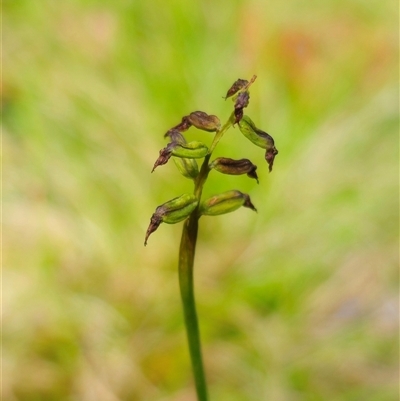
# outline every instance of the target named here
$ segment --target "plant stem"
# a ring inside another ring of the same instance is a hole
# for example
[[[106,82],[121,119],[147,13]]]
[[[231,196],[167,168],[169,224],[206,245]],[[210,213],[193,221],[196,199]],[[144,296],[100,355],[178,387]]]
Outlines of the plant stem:
[[[195,302],[193,279],[193,272],[195,252],[198,230],[199,208],[198,206],[184,223],[180,245],[179,260],[179,280],[181,296],[183,307],[186,330],[197,396],[198,401],[208,401],[206,382],[202,358],[200,335]],[[194,193],[200,204],[203,187],[210,171],[208,164],[212,153],[215,147],[223,135],[232,125],[233,113],[221,129],[217,132],[211,145],[209,152],[204,160],[198,176],[195,182]]]
[[[185,221],[183,229],[180,248],[179,263],[179,279],[181,295],[183,306],[185,323],[190,354],[198,401],[207,401],[208,397],[201,350],[201,346],[198,322],[195,304],[193,280],[193,269],[195,252],[198,229],[198,218],[197,214],[193,214]]]
[[[209,156],[212,153],[219,141],[222,137],[225,132],[232,126],[234,119],[234,113],[232,113],[228,120],[221,129],[222,130],[217,131],[209,150]]]

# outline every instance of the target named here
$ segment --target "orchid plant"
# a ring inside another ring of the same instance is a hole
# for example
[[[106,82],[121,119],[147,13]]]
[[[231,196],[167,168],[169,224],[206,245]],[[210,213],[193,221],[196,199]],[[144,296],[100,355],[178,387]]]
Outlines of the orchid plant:
[[[199,218],[204,215],[214,216],[232,212],[243,206],[252,210],[257,211],[248,194],[235,189],[215,195],[207,199],[202,199],[203,188],[212,169],[222,174],[237,175],[245,174],[258,182],[257,167],[250,160],[245,158],[237,160],[231,158],[219,157],[211,160],[213,152],[218,143],[227,130],[236,125],[242,134],[258,147],[265,149],[265,158],[271,172],[278,151],[271,136],[257,127],[248,115],[244,115],[244,110],[249,104],[250,94],[249,90],[256,78],[255,74],[250,80],[237,79],[227,92],[224,100],[232,98],[234,102],[234,108],[226,123],[222,126],[219,117],[200,111],[195,111],[183,117],[180,123],[168,130],[164,136],[170,142],[159,152],[159,156],[154,164],[152,172],[159,166],[164,165],[172,158],[181,174],[194,182],[194,190],[191,194],[185,193],[157,207],[151,218],[145,237],[145,246],[149,237],[162,223],[173,224],[184,221],[179,253],[179,282],[189,349],[198,401],[208,401],[207,389],[202,357],[199,329],[194,295],[193,272]],[[198,141],[187,142],[183,133],[193,126],[198,129],[214,133],[213,139],[210,146]],[[203,159],[200,169],[197,161]]]

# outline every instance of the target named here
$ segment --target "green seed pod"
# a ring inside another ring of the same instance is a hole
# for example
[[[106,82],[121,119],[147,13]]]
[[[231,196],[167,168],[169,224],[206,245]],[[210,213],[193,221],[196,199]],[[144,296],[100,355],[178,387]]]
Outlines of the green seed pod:
[[[215,159],[214,161],[209,164],[209,168],[215,170],[224,174],[235,175],[239,175],[246,174],[251,178],[256,179],[258,184],[258,177],[256,172],[257,166],[252,163],[249,159],[244,159],[236,160],[229,158],[220,157]]]
[[[179,222],[187,218],[193,211],[197,207],[198,203],[197,198],[192,194],[184,194],[157,207],[151,218],[149,226],[146,233],[145,240],[144,244],[146,245],[149,236],[158,228],[161,223],[174,224]]]
[[[196,178],[199,172],[198,165],[195,159],[173,157],[174,162],[178,169],[181,174],[187,178],[194,179]]]
[[[198,203],[197,198],[192,194],[184,194],[157,207],[155,214],[162,216],[162,222],[170,224],[174,224],[183,220],[189,216],[191,212],[195,209]]]
[[[175,144],[175,145],[172,151],[172,155],[177,157],[186,158],[202,158],[206,156],[208,152],[208,148],[203,142],[194,141],[184,144]]]
[[[196,111],[191,113],[188,117],[188,119],[193,126],[199,129],[211,132],[216,131],[220,129],[221,125],[220,121],[218,117],[214,115],[208,115],[207,113],[200,111]]]
[[[270,135],[263,131],[257,128],[251,119],[246,115],[244,115],[239,123],[240,132],[253,143],[258,146],[266,150],[265,158],[269,165],[269,170],[271,172],[275,156],[278,154],[278,150],[275,148],[274,139]]]
[[[203,215],[207,215],[212,216],[224,214],[232,212],[236,210],[242,206],[247,207],[255,211],[257,211],[253,204],[251,203],[250,196],[237,190],[232,190],[212,197],[202,202],[200,208],[200,213]]]
[[[257,146],[266,149],[274,145],[274,142],[271,136],[264,132],[258,129],[250,118],[245,114],[239,124],[240,130],[244,136]]]
[[[160,150],[158,158],[154,164],[152,172],[159,166],[167,163],[171,156],[175,156],[179,158],[187,158],[189,159],[202,158],[206,156],[208,152],[207,146],[201,142],[193,141],[189,143],[183,143],[173,142],[169,143],[166,147]],[[194,170],[197,167],[193,166]]]

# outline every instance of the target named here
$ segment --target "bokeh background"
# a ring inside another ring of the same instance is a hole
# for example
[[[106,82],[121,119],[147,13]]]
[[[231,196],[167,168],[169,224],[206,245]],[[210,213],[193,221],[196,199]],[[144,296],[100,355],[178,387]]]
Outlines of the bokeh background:
[[[227,119],[233,103],[222,98],[234,80],[257,75],[247,112],[259,127],[273,135],[279,151],[272,174],[268,173],[263,150],[252,145],[236,128],[228,131],[214,155],[250,159],[257,165],[261,184],[247,178],[211,173],[204,196],[235,188],[249,193],[259,214],[243,208],[230,215],[201,219],[195,276],[196,293],[211,400],[332,401],[392,401],[398,399],[398,127],[398,3],[392,0],[263,1],[259,0],[205,1],[72,0],[68,1],[3,0],[3,142],[3,399],[34,401],[195,401],[178,288],[177,255],[182,224],[161,226],[143,247],[145,230],[156,206],[182,193],[192,191],[192,183],[180,175],[172,162],[149,174],[160,149],[165,146],[164,133],[192,110],[200,110]],[[186,137],[210,143],[213,134],[189,129]]]

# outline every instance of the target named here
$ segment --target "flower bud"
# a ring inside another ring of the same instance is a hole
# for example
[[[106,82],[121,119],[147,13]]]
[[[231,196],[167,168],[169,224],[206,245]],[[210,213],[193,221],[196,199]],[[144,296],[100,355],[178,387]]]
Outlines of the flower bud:
[[[195,127],[199,129],[212,132],[212,131],[216,131],[220,129],[221,124],[219,119],[217,116],[213,115],[208,115],[207,113],[200,111],[196,111],[191,113],[188,117],[189,122]]]
[[[224,174],[234,175],[238,175],[247,174],[248,177],[256,179],[258,184],[258,177],[256,172],[257,166],[252,163],[249,159],[244,159],[236,160],[229,158],[220,157],[215,159],[214,161],[209,164],[209,168],[215,170]]]
[[[194,179],[196,178],[199,172],[198,165],[195,159],[191,158],[185,158],[173,157],[174,162],[178,169],[181,174],[187,178]]]
[[[232,190],[212,197],[202,202],[200,208],[200,213],[203,215],[208,215],[212,216],[224,214],[234,211],[243,206],[251,209],[257,211],[253,204],[251,203],[250,196],[237,190]]]
[[[257,146],[266,149],[265,158],[269,166],[269,171],[272,171],[273,164],[275,156],[278,154],[278,150],[276,149],[274,143],[274,139],[270,135],[263,131],[258,129],[250,118],[246,114],[239,123],[239,127],[242,134]]]
[[[161,223],[174,224],[179,222],[187,218],[193,211],[197,207],[198,203],[197,199],[194,195],[190,194],[184,194],[157,207],[150,220],[150,223],[146,233],[144,245],[147,245],[147,241],[149,236],[158,228]]]
[[[229,90],[228,90],[226,95],[225,100],[229,97],[233,96],[234,95],[241,89],[245,87],[249,82],[249,81],[243,79],[240,79],[236,80]]]

